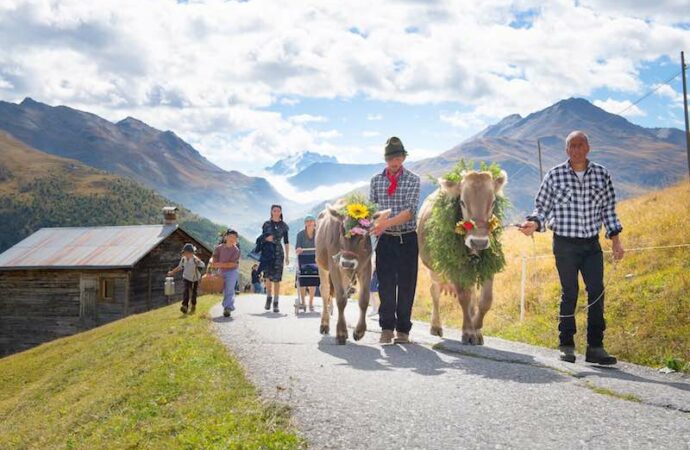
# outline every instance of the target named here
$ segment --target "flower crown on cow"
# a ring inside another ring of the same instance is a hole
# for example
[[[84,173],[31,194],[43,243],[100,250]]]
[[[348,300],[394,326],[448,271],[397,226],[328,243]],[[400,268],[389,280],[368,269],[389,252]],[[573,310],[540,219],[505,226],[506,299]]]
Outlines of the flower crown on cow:
[[[370,227],[373,225],[373,215],[377,212],[377,208],[375,204],[368,201],[366,197],[360,193],[354,193],[345,197],[345,202],[340,211],[341,215],[346,218],[343,222],[345,230],[345,237],[350,238],[355,235],[367,235]]]
[[[443,177],[450,181],[461,182],[465,174],[469,171],[475,170],[475,165],[473,161],[467,162],[462,160],[449,172]],[[478,226],[473,219],[464,219],[455,223],[454,232],[460,235],[465,235]],[[488,165],[482,161],[479,168],[480,171],[489,171],[494,179],[501,176],[501,169],[499,165],[495,163]],[[501,227],[501,220],[496,214],[492,214],[492,217],[489,219],[488,226],[489,233],[493,233]],[[502,202],[503,198],[500,197],[496,199],[499,204],[499,215],[502,215],[503,211]]]

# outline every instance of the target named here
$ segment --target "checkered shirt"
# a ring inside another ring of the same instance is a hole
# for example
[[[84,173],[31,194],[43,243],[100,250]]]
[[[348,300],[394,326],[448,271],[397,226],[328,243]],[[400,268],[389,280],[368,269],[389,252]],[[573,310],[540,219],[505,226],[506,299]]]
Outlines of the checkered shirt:
[[[387,177],[385,168],[381,173],[377,174],[371,179],[370,190],[370,201],[378,205],[379,210],[392,209],[390,217],[394,217],[405,210],[409,210],[412,214],[412,219],[401,225],[391,227],[386,231],[401,232],[416,231],[416,217],[420,193],[420,177],[406,168],[403,168],[403,171],[398,180],[398,184],[395,193],[390,197],[387,193],[390,182]]]
[[[603,222],[606,230],[606,237],[609,238],[621,232],[622,226],[615,211],[616,199],[613,184],[609,173],[606,168],[593,162],[589,162],[581,182],[571,167],[568,160],[550,170],[545,176],[535,200],[535,208],[528,220],[533,220],[539,222],[539,231],[545,231],[547,227],[559,236],[578,238],[589,238],[598,235]]]

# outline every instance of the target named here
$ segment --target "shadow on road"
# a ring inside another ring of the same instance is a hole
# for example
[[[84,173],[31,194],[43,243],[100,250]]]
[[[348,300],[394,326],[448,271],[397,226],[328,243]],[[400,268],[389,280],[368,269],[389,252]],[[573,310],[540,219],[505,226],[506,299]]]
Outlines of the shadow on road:
[[[287,317],[287,314],[283,313],[274,313],[270,311],[267,311],[263,313],[250,313],[249,315],[257,317],[259,317],[271,319],[277,319]]]
[[[586,371],[578,372],[576,376],[579,378],[595,377],[619,379],[625,381],[647,383],[658,384],[670,387],[684,391],[690,392],[690,383],[666,381],[649,378],[644,377],[620,370],[616,370],[609,368],[593,366],[591,371]]]
[[[347,345],[337,345],[333,336],[323,336],[318,343],[318,349],[325,353],[345,361],[345,364],[350,366],[355,369],[371,371],[376,370],[391,370],[390,367],[386,366],[381,363],[382,356],[380,350],[374,347],[362,345],[352,344],[349,340]]]

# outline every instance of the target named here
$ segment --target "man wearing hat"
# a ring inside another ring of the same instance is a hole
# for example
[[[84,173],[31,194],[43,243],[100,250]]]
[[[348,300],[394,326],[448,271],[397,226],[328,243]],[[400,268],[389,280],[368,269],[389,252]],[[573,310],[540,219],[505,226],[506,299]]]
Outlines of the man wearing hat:
[[[172,276],[179,271],[183,271],[183,280],[184,288],[182,305],[180,309],[185,315],[188,311],[190,299],[191,296],[191,313],[195,312],[197,301],[197,294],[198,284],[201,278],[201,273],[205,267],[205,263],[195,255],[196,249],[192,243],[186,243],[183,247],[181,260],[176,268],[168,272],[167,276]]]
[[[384,156],[387,168],[372,178],[370,186],[370,201],[377,204],[380,210],[391,209],[390,216],[377,222],[372,231],[378,238],[376,249],[376,263],[380,297],[379,320],[382,331],[380,342],[384,344],[392,343],[396,331],[395,343],[408,343],[411,326],[411,314],[416,288],[418,264],[418,246],[416,230],[416,216],[420,193],[420,177],[402,166],[408,154],[399,137],[390,137],[386,143]]]

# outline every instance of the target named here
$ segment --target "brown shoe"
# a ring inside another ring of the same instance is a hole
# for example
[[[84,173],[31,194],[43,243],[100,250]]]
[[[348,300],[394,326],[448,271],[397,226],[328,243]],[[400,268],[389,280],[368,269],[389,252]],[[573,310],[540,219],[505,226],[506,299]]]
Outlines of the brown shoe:
[[[393,340],[393,331],[391,330],[382,330],[379,343],[384,344],[391,344]]]
[[[409,334],[407,333],[400,332],[396,332],[396,337],[394,341],[395,344],[407,344],[411,342],[409,338]]]

